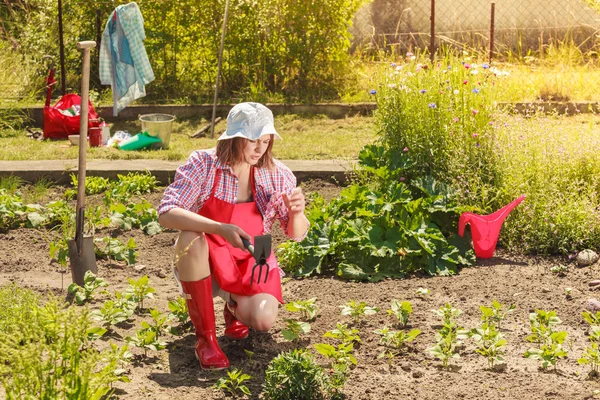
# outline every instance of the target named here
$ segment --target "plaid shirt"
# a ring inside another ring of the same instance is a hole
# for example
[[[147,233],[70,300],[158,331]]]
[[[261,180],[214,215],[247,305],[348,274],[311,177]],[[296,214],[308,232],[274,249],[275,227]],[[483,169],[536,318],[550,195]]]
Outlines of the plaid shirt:
[[[197,213],[210,197],[217,169],[221,171],[214,197],[232,204],[236,202],[238,190],[238,178],[234,175],[230,166],[222,163],[217,157],[214,149],[196,151],[191,154],[186,163],[177,169],[173,183],[165,191],[164,196],[158,208],[158,213],[162,214],[173,208],[180,208]],[[270,232],[276,218],[279,219],[281,228],[287,233],[289,214],[281,194],[285,192],[289,195],[296,186],[296,179],[291,170],[279,161],[275,160],[275,169],[255,168],[256,205],[263,218],[263,226],[264,232]],[[294,240],[302,240],[306,234]]]

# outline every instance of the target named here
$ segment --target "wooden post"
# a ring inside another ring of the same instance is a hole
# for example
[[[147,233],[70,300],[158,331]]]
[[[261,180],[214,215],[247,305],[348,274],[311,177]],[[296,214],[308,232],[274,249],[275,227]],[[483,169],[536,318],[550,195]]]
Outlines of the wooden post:
[[[64,43],[64,39],[62,15],[62,0],[58,0],[58,17],[59,39],[59,52],[60,56],[61,78],[61,91],[64,96],[66,93],[66,69],[65,64]]]
[[[218,66],[216,79],[214,99],[213,106],[211,124],[211,139],[214,138],[214,128],[216,116],[216,110],[218,98],[219,83],[221,71],[222,63],[222,57],[228,17],[229,5],[230,1],[226,0],[222,32],[220,47],[218,58]]]
[[[430,58],[432,63],[433,63],[435,55],[435,0],[431,0],[431,4],[430,25]]]
[[[493,62],[492,61],[494,49],[494,42],[495,20],[495,2],[491,2],[491,15],[490,32],[489,53],[489,63]]]

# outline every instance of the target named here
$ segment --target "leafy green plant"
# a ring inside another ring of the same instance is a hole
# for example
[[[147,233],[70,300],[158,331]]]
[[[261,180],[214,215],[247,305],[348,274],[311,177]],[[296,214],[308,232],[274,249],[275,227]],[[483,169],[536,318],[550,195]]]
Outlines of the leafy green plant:
[[[452,189],[430,177],[415,178],[407,181],[405,173],[411,161],[403,151],[393,151],[377,145],[367,145],[361,151],[359,158],[364,183],[357,183],[342,190],[338,198],[326,203],[317,200],[309,206],[307,213],[311,226],[305,239],[300,243],[303,248],[300,252],[295,245],[288,248],[295,254],[287,258],[296,260],[300,264],[292,267],[301,276],[330,271],[343,279],[374,282],[386,278],[401,278],[411,273],[422,271],[432,275],[451,275],[457,272],[460,265],[472,265],[475,259],[468,240],[457,235],[451,221],[458,219],[459,211],[452,199]]]
[[[584,319],[590,326],[594,327],[595,326],[599,326],[600,328],[600,311],[596,312],[597,313],[592,313],[588,311],[581,312]]]
[[[311,329],[310,324],[306,322],[298,321],[294,319],[285,319],[286,326],[282,330],[282,334],[284,338],[289,341],[295,341],[299,339],[300,335],[309,333]]]
[[[531,334],[525,339],[531,342],[535,342],[541,345],[545,343],[548,337],[555,332],[554,328],[562,322],[557,316],[555,311],[536,310],[535,312],[529,314],[529,318]]]
[[[280,354],[271,361],[267,367],[265,374],[265,379],[262,386],[262,394],[265,398],[273,400],[285,400],[289,399],[308,400],[320,400],[328,398],[328,394],[332,389],[330,382],[324,370],[315,362],[314,358],[308,351],[300,349],[296,349],[289,352],[285,352]]]
[[[457,347],[462,344],[462,340],[468,338],[468,332],[458,325],[457,320],[458,316],[461,315],[462,311],[453,307],[447,302],[443,307],[438,310],[432,310],[436,315],[442,319],[442,327],[437,331],[435,336],[436,344],[427,350],[435,357],[441,360],[444,368],[448,368],[449,360],[453,358],[460,358]]]
[[[506,316],[514,311],[516,307],[513,303],[505,310],[503,311],[504,305],[493,299],[491,307],[479,306],[482,313],[482,321],[490,325],[495,325],[499,330],[502,322]]]
[[[152,324],[146,321],[142,321],[141,324],[142,329],[143,329],[155,332],[157,339],[162,334],[169,331],[169,327],[168,323],[169,319],[169,315],[161,312],[155,309],[150,309],[149,312],[152,319]]]
[[[335,329],[328,331],[324,334],[324,337],[332,338],[341,340],[343,343],[352,344],[356,343],[360,344],[362,341],[359,334],[359,330],[355,328],[350,328],[345,324],[337,323]]]
[[[101,258],[110,259],[118,261],[124,261],[129,265],[135,264],[137,256],[136,244],[133,238],[130,238],[125,245],[117,238],[106,237],[102,238],[96,238],[94,239],[96,255]]]
[[[172,300],[168,302],[168,307],[170,311],[170,318],[176,320],[180,325],[189,322],[189,313],[187,307],[187,303],[185,299],[179,296],[176,300]]]
[[[76,304],[81,305],[92,300],[94,293],[98,288],[103,287],[107,287],[108,283],[102,278],[96,277],[92,271],[87,270],[84,276],[84,286],[82,287],[76,284],[77,283],[72,283],[68,288],[68,294],[74,295],[74,299]]]
[[[86,176],[85,183],[85,195],[92,195],[104,193],[106,191],[110,188],[110,183],[108,179],[103,177],[95,176]],[[76,188],[78,187],[78,178],[75,173],[70,174],[72,186]]]
[[[421,297],[427,297],[431,292],[429,289],[420,287],[416,290],[415,294]]]
[[[364,316],[376,314],[380,308],[367,306],[367,305],[364,301],[358,302],[351,300],[348,304],[341,306],[341,316],[350,316],[353,320],[353,324],[359,324]]]
[[[493,368],[495,363],[499,363],[503,362],[504,349],[503,348],[507,342],[494,324],[491,324],[487,322],[483,322],[480,328],[474,328],[471,330],[470,335],[477,345],[476,352],[487,358],[489,368]]]
[[[244,382],[252,378],[250,375],[246,374],[240,369],[235,368],[227,371],[227,377],[222,377],[215,383],[214,387],[219,390],[225,393],[230,395],[235,398],[240,397],[240,392],[241,395],[250,396],[251,392],[245,384],[244,386]]]
[[[158,222],[158,216],[157,212],[148,201],[144,199],[138,202],[125,204],[121,203],[111,204],[110,206],[111,215],[109,219],[111,223],[119,227],[124,230],[130,230],[134,228],[139,228],[149,235],[154,235],[160,233],[162,230]]]
[[[529,317],[531,333],[526,339],[531,342],[536,342],[539,348],[531,348],[524,353],[524,357],[537,359],[541,361],[541,368],[545,370],[548,366],[553,365],[556,372],[556,365],[559,359],[568,357],[568,352],[564,349],[563,344],[567,336],[567,332],[556,331],[555,329],[561,322],[554,311],[537,310],[533,313],[529,313]]]
[[[112,326],[120,323],[125,321],[129,318],[126,312],[117,305],[114,300],[106,300],[103,304],[99,310],[95,310],[91,312],[91,316],[102,323],[103,326],[108,330],[110,330]]]
[[[115,292],[115,307],[122,311],[126,315],[128,320],[133,316],[137,307],[137,302],[133,298],[133,294],[126,292]]]
[[[550,268],[550,270],[552,273],[562,277],[565,276],[568,269],[568,266],[566,265],[560,264]]]
[[[400,354],[401,354],[406,342],[412,342],[421,332],[419,329],[414,329],[408,332],[390,330],[386,327],[375,331],[375,333],[381,336],[380,343],[388,348],[377,357],[380,358],[386,357],[391,365],[394,358]]]
[[[564,349],[563,344],[567,336],[567,332],[553,332],[548,336],[547,336],[543,344],[538,348],[531,348],[524,353],[524,358],[531,358],[541,360],[541,368],[545,370],[551,364],[556,372],[558,360],[568,357],[568,353],[566,349]]]
[[[306,300],[300,300],[292,302],[286,303],[285,307],[287,311],[294,312],[300,312],[302,316],[305,321],[310,321],[314,319],[316,315],[318,309],[315,304],[317,298],[313,298]]]
[[[144,357],[148,357],[147,350],[158,351],[166,348],[166,342],[159,340],[159,336],[156,331],[149,329],[143,328],[136,331],[134,336],[128,336],[125,338],[126,342],[137,347],[142,348],[144,353]]]
[[[591,370],[590,371],[590,376],[598,376],[599,372],[600,360],[600,352],[598,348],[598,343],[593,341],[592,341],[588,347],[586,347],[585,351],[581,358],[578,359],[578,363],[581,365],[590,365]]]
[[[412,305],[409,301],[399,302],[397,299],[392,300],[391,309],[387,310],[388,315],[394,315],[402,327],[406,327],[408,323],[409,316],[412,312]]]
[[[318,343],[314,344],[314,348],[321,354],[331,360],[333,364],[357,365],[357,359],[352,355],[354,349],[352,343],[342,343],[335,346],[328,344]]]
[[[144,310],[144,299],[151,299],[156,291],[153,287],[149,286],[149,276],[143,276],[137,280],[131,279],[133,278],[128,278],[129,286],[126,292],[131,295],[131,300],[138,303],[138,308]]]

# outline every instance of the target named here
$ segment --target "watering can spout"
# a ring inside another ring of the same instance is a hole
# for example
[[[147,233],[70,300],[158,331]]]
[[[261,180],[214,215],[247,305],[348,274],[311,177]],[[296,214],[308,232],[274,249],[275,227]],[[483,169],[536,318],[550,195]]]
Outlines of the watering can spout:
[[[471,225],[471,231],[473,244],[477,258],[488,258],[492,257],[495,250],[501,228],[504,221],[511,211],[525,199],[524,194],[505,206],[493,213],[488,215],[480,215],[468,212],[462,214],[459,219],[458,232],[459,236],[464,236],[466,224]]]

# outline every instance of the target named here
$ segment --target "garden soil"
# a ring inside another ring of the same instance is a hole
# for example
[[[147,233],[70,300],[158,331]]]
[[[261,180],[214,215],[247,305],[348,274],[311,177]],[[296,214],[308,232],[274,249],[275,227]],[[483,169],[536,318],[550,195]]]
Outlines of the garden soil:
[[[322,335],[335,327],[336,322],[351,323],[349,319],[340,315],[340,306],[354,299],[382,309],[377,315],[367,316],[358,327],[363,342],[354,352],[359,363],[352,371],[343,391],[348,399],[576,399],[593,398],[595,390],[600,389],[600,382],[588,376],[589,367],[577,363],[588,343],[588,326],[580,316],[588,299],[600,295],[588,286],[589,281],[600,278],[599,265],[579,268],[562,258],[539,258],[512,255],[499,249],[493,258],[478,261],[476,266],[463,269],[453,277],[415,277],[403,280],[387,280],[377,283],[353,283],[330,277],[284,280],[283,293],[285,301],[317,298],[318,315],[311,324],[312,330],[297,343],[286,342],[282,336],[283,318],[297,317],[281,307],[278,323],[267,333],[251,332],[247,340],[233,341],[223,337],[222,300],[215,299],[219,343],[234,367],[240,368],[253,378],[247,383],[253,398],[259,398],[266,366],[278,353],[296,348],[312,348],[313,344],[327,342]],[[194,356],[194,334],[188,332],[180,336],[167,336],[168,348],[145,357],[140,349],[132,348],[134,356],[128,371],[131,383],[117,383],[116,397],[122,399],[194,400],[224,398],[212,385],[226,373],[201,370]],[[503,323],[502,332],[507,340],[505,368],[489,370],[485,359],[476,352],[472,340],[466,340],[460,351],[460,359],[451,360],[451,367],[446,369],[426,351],[433,343],[439,321],[432,311],[448,303],[464,312],[458,320],[463,327],[472,328],[480,324],[480,305],[490,305],[494,298],[503,304],[516,304],[516,309]],[[113,233],[125,242],[130,236],[136,240],[139,254],[136,267],[99,260],[99,275],[108,281],[110,294],[127,288],[127,277],[137,278],[147,274],[157,292],[154,298],[147,301],[147,306],[166,312],[168,301],[176,299],[178,294],[171,272],[172,247],[177,233],[171,230],[149,237],[140,231],[118,232],[103,230],[95,233],[96,238]],[[62,274],[57,264],[49,259],[47,241],[52,234],[29,229],[19,229],[0,235],[0,284],[11,282],[44,293],[51,291],[65,297],[71,274]],[[563,323],[559,328],[568,332],[567,345],[570,357],[559,362],[557,371],[541,371],[536,360],[523,358],[523,353],[532,346],[525,339],[529,331],[528,314],[537,309],[556,310]],[[422,333],[391,365],[377,356],[384,351],[374,330],[391,326],[393,322],[386,312],[393,299],[410,301],[414,305],[409,327],[420,329]],[[340,189],[327,181],[309,181],[302,184],[307,192],[318,192],[328,200],[337,195]],[[144,316],[136,316],[134,323],[119,326],[108,339],[123,344],[126,336],[134,334]],[[566,275],[560,277],[550,271],[551,266],[568,264]],[[160,192],[145,197],[156,207],[161,199]],[[274,230],[274,245],[285,240],[280,230]],[[430,295],[421,297],[414,293],[421,287],[430,289]],[[91,307],[98,307],[109,294],[99,295]],[[568,299],[564,288],[572,288],[572,296]],[[243,350],[255,352],[251,361]]]

